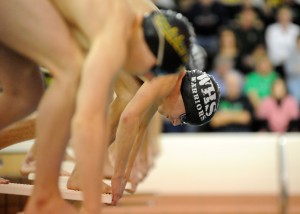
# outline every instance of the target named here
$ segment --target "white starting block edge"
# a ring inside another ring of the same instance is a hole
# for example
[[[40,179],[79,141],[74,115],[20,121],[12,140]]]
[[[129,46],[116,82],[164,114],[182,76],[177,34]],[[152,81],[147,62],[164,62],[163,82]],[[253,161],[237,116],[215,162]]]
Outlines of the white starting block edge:
[[[66,188],[66,185],[69,178],[69,176],[59,176],[59,186],[62,188]],[[35,173],[29,173],[28,178],[28,180],[34,181],[35,179]],[[125,190],[130,191],[132,188],[132,186],[130,182],[129,181],[126,185]],[[104,179],[103,182],[109,186],[111,186],[111,180],[109,179]]]
[[[9,194],[16,195],[31,196],[33,189],[33,185],[26,184],[10,183],[8,184],[0,184],[0,194]],[[83,196],[81,191],[77,191],[66,189],[60,188],[61,193],[63,198],[69,200],[81,201],[83,200]],[[112,202],[112,195],[110,194],[102,194],[102,203],[107,204],[111,204]]]

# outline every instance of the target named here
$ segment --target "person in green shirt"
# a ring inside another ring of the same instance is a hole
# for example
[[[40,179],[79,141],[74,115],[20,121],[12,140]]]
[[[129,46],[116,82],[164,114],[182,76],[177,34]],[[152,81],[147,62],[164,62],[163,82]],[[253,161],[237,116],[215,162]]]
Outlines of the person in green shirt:
[[[253,72],[249,73],[246,77],[244,88],[245,93],[249,98],[251,102],[255,109],[257,109],[258,105],[259,105],[260,101],[271,94],[271,88],[273,83],[278,77],[278,75],[276,71],[274,71],[271,63],[268,57],[263,57],[256,62],[256,68]]]

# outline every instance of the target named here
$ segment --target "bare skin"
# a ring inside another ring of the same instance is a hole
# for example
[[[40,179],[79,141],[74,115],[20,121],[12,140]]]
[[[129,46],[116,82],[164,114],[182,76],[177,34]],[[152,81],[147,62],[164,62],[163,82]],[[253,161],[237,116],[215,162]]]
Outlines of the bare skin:
[[[133,76],[123,73],[119,77],[114,87],[117,96],[110,106],[110,122],[111,130],[110,142],[117,141],[116,134],[113,130],[120,129],[120,125],[122,124],[122,115],[125,113],[130,111],[137,118],[143,118],[142,121],[138,121],[138,123],[134,130],[127,130],[127,136],[131,136],[132,141],[134,136],[138,136],[133,144],[127,141],[125,137],[120,144],[114,143],[113,148],[113,159],[116,175],[116,167],[120,171],[124,170],[123,172],[125,177],[118,188],[120,188],[122,193],[126,185],[126,182],[132,180],[134,185],[135,186],[146,174],[149,168],[147,160],[148,151],[145,145],[143,157],[141,159],[144,164],[136,165],[136,171],[131,175],[132,170],[134,166],[136,158],[142,146],[149,123],[158,109],[158,103],[165,103],[161,101],[163,98],[168,105],[161,105],[162,113],[167,114],[167,117],[176,125],[180,124],[178,117],[185,112],[182,100],[176,102],[180,96],[180,90],[181,80],[185,73],[184,72],[178,75],[172,75],[164,77],[161,77],[143,84]],[[72,186],[78,187],[78,180],[75,176],[68,181],[72,181]],[[112,181],[113,188],[114,188],[115,174]],[[159,130],[159,125],[154,132],[158,133],[160,129]],[[173,108],[180,110],[177,112],[172,111]],[[116,201],[123,195],[119,194]],[[125,157],[127,161],[121,161]],[[138,96],[142,96],[143,100],[141,98],[137,98]],[[181,105],[180,109],[175,107]],[[130,110],[134,108],[134,113]],[[141,173],[145,175],[140,176]],[[176,91],[173,94],[172,91]],[[174,108],[174,102],[176,105]]]
[[[31,117],[27,118],[25,118],[25,119],[11,125],[4,129],[0,131],[0,149],[2,149],[8,146],[18,143],[28,140],[33,139],[35,136],[35,119]]]
[[[154,57],[144,42],[140,24],[143,14],[135,11],[131,5],[133,1],[101,0],[91,0],[87,2],[66,0],[62,1],[36,1],[28,3],[17,0],[1,2],[0,8],[2,16],[1,23],[0,38],[6,45],[47,68],[55,78],[39,106],[39,115],[37,121],[37,178],[33,194],[26,208],[26,213],[49,213],[53,209],[61,208],[55,213],[73,213],[74,209],[65,203],[60,196],[57,183],[60,166],[72,127],[72,138],[74,142],[82,186],[85,200],[83,212],[98,213],[100,208],[99,204],[100,196],[97,190],[101,188],[97,178],[102,177],[102,166],[106,144],[108,140],[106,124],[107,120],[107,105],[110,95],[110,88],[114,77],[123,66],[137,74],[148,71],[155,63]],[[142,7],[148,8],[148,12],[154,9],[148,1]],[[99,144],[97,139],[103,139],[104,143]],[[52,146],[47,145],[51,140]],[[89,159],[84,156],[90,154]],[[79,88],[79,78],[81,80]]]
[[[31,61],[11,50],[2,44],[0,44],[0,63],[1,67],[0,72],[1,89],[0,102],[0,119],[1,117],[0,125],[0,150],[8,146],[33,138],[35,126],[32,118],[27,118],[24,120],[17,122],[30,114],[35,111],[44,90],[44,86],[41,74],[37,66]],[[4,184],[9,182],[8,180],[0,178],[0,183]]]
[[[31,61],[12,50],[0,43],[0,63],[1,67],[0,72],[0,79],[1,83],[2,93],[0,97],[0,130],[24,118],[30,114],[37,109],[37,106],[44,91],[44,86],[41,73],[36,65]],[[5,136],[1,136],[2,131],[0,134],[0,149],[6,147],[7,145]],[[11,141],[8,138],[7,141]],[[14,105],[12,106],[12,102]]]
[[[36,148],[35,144],[34,144],[27,153],[24,160],[21,164],[20,169],[20,173],[24,176],[26,176],[30,173],[32,173],[36,171],[36,157],[35,159]]]
[[[179,117],[185,110],[180,91],[181,81],[185,74],[185,72],[183,72],[178,75],[172,75],[161,77],[145,82],[140,88],[132,99],[128,104],[121,115],[116,136],[116,152],[115,156],[116,158],[114,175],[112,179],[113,205],[115,205],[122,196],[126,183],[129,179],[131,170],[139,150],[143,142],[144,135],[138,140],[135,138],[143,129],[146,130],[148,125],[156,111],[158,111],[172,121],[173,125],[178,125],[181,123]]]
[[[142,83],[141,81],[138,81],[130,75],[126,74],[125,72],[121,72],[118,76],[118,77],[114,85],[114,90],[116,93],[116,97],[110,105],[109,108],[109,120],[110,131],[109,142],[110,144],[115,141],[116,132],[119,121],[120,116],[122,112],[134,95],[139,88]],[[77,172],[78,168],[76,166],[69,180],[68,181],[68,187],[72,189],[74,188],[79,189],[80,189],[79,179],[79,176],[73,176],[78,174],[80,172]],[[103,190],[107,190],[106,186]],[[104,174],[105,177],[108,174]],[[108,160],[106,160],[107,164]],[[110,179],[112,176],[111,174]],[[113,170],[112,173],[113,175]]]
[[[10,47],[49,69],[55,77],[50,87],[45,94],[39,106],[39,114],[37,120],[37,149],[41,151],[37,156],[37,178],[31,202],[27,206],[26,213],[50,213],[54,211],[66,213],[75,213],[74,208],[64,202],[60,196],[57,184],[57,179],[64,148],[69,137],[69,124],[74,108],[74,101],[76,89],[78,87],[79,75],[83,57],[78,47],[72,38],[67,26],[57,12],[48,1],[39,1],[28,3],[13,0],[15,1],[1,2],[1,12],[2,16],[1,23],[0,39]],[[26,25],[26,33],[19,31]],[[51,147],[46,145],[51,141]],[[43,12],[47,10],[47,15]],[[57,31],[53,31],[54,27]],[[55,210],[59,208],[59,211]]]

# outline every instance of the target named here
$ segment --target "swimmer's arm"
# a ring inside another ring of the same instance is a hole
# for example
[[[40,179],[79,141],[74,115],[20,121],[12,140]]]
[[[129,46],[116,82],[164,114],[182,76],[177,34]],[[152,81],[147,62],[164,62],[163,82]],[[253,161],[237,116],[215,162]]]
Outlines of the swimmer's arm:
[[[158,105],[153,105],[148,111],[145,115],[143,119],[139,128],[139,130],[135,140],[134,143],[132,150],[129,157],[128,164],[126,168],[125,176],[125,180],[128,181],[130,180],[130,177],[133,166],[137,156],[141,150],[142,145],[147,141],[146,136],[147,138],[147,132],[149,128],[149,125],[153,117],[157,111],[158,107]],[[118,156],[121,160],[123,155],[124,156],[126,157],[127,154],[121,151],[119,151],[122,153]]]
[[[113,143],[115,139],[116,133],[117,128],[121,114],[125,108],[129,101],[127,101],[123,100],[118,97],[116,97],[110,105],[109,108],[109,123],[110,131],[109,140],[109,144]]]
[[[79,173],[82,175],[80,182],[82,186],[85,201],[84,208],[97,213],[99,209],[100,196],[99,191],[102,187],[98,179],[102,177],[103,159],[107,146],[109,129],[108,126],[108,103],[110,99],[111,86],[114,77],[124,64],[126,52],[126,43],[121,35],[113,31],[106,33],[100,34],[95,40],[91,49],[86,58],[81,79],[80,86],[77,99],[75,116],[72,122],[72,131]],[[118,48],[114,48],[117,44]]]
[[[211,126],[216,128],[218,127],[225,126],[231,124],[237,124],[246,125],[250,123],[251,121],[251,115],[249,111],[244,110],[242,111],[236,112],[220,111],[216,113],[211,122]]]
[[[116,97],[110,105],[109,108],[109,115],[110,135],[109,142],[110,144],[114,142],[118,125],[120,117],[126,106],[134,96],[143,83],[143,82],[138,80],[133,76],[130,74],[123,72],[121,72],[118,76],[115,82],[114,86],[114,90]]]
[[[146,115],[157,102],[169,93],[176,83],[177,79],[177,75],[170,75],[168,76],[160,77],[144,83],[133,98],[128,104],[122,114],[120,119],[116,137],[116,152],[115,173],[112,181],[113,199],[113,203],[116,203],[122,195],[123,191],[121,183],[124,182],[123,179],[130,152],[136,137],[142,124],[142,122]]]

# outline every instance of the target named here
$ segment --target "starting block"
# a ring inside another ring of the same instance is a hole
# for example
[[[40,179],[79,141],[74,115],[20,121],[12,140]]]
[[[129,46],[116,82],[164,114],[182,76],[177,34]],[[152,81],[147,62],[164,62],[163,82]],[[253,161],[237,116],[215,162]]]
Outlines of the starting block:
[[[0,194],[9,194],[16,195],[31,196],[33,189],[33,185],[26,184],[10,183],[8,184],[0,184]],[[64,199],[70,200],[81,201],[83,200],[83,196],[81,191],[70,190],[65,188],[60,188],[61,194]],[[111,204],[112,200],[112,195],[110,194],[102,194],[102,203],[109,204]]]

